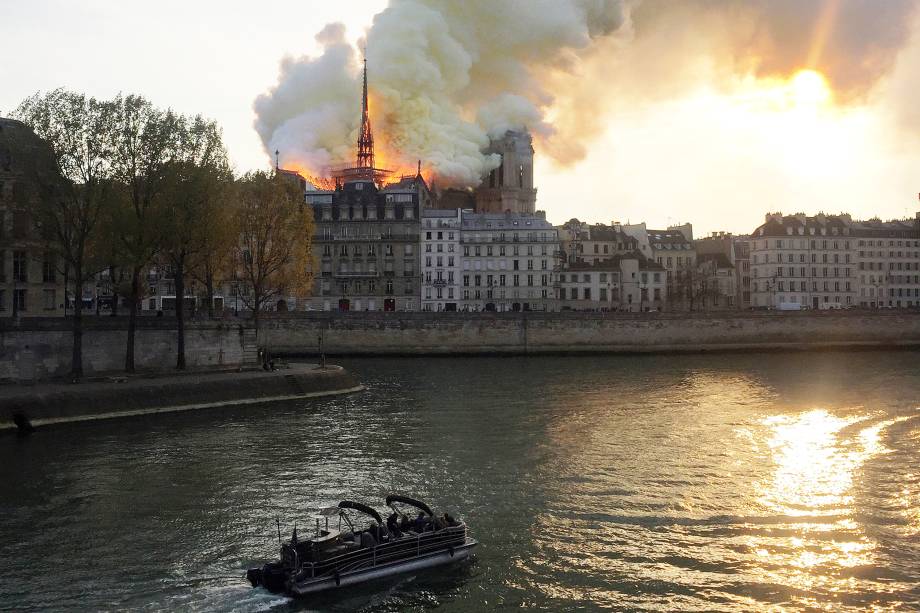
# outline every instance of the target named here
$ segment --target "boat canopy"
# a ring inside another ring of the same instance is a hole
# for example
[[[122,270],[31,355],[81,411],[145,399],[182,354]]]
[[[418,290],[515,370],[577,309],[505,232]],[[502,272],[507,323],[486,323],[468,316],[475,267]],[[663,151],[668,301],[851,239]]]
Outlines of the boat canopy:
[[[367,515],[376,520],[378,524],[383,524],[383,520],[377,511],[366,505],[356,502],[344,500],[338,504],[338,509],[350,509],[358,511]]]
[[[429,506],[423,502],[408,497],[392,494],[386,497],[386,502],[387,506],[391,506],[393,502],[403,503],[414,507],[424,512],[430,517],[434,517],[434,514]]]

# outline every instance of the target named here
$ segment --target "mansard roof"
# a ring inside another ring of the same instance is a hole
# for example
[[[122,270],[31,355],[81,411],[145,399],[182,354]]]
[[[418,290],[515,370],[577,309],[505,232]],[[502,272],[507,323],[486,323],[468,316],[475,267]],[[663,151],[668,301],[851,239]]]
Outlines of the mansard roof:
[[[589,240],[594,241],[623,242],[636,242],[635,238],[615,228],[600,224],[589,226]]]
[[[678,230],[655,230],[649,229],[647,232],[649,243],[653,246],[657,246],[685,244],[689,245],[690,241],[685,237],[683,233]]]
[[[768,216],[768,220],[754,231],[754,236],[815,236],[819,235],[828,236],[846,236],[850,234],[850,227],[852,223],[849,215],[827,215],[821,214],[814,216],[807,216],[803,214],[791,215],[774,214]]]

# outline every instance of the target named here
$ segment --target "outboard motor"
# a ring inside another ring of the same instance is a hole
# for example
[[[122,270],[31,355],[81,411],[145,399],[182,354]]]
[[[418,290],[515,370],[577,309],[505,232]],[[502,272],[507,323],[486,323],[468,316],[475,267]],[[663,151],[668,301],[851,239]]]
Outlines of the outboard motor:
[[[280,593],[285,591],[285,586],[287,578],[287,573],[280,562],[266,563],[262,568],[255,568],[247,570],[246,577],[254,587],[262,586],[272,593]]]

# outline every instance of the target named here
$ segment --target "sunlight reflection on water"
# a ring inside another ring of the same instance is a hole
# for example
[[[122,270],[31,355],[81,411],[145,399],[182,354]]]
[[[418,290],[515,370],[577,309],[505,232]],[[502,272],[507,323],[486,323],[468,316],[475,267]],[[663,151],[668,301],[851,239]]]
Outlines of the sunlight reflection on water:
[[[27,441],[0,441],[0,558],[17,561],[0,576],[0,609],[192,610],[491,611],[522,607],[544,610],[847,610],[920,608],[920,374],[903,353],[859,354],[401,360],[371,359],[349,363],[369,389],[366,393],[330,400],[116,422],[41,432]],[[393,491],[410,493],[466,519],[481,544],[474,563],[443,573],[412,575],[327,598],[298,603],[247,587],[242,573],[276,553],[276,516],[288,533],[294,520],[307,521],[313,511],[347,497],[382,506],[382,497]]]

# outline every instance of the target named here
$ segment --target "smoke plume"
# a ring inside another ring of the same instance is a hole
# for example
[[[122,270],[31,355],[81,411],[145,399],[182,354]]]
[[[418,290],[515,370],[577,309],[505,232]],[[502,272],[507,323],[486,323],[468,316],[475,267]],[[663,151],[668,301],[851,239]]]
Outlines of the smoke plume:
[[[540,153],[564,164],[582,159],[590,142],[605,130],[605,114],[630,104],[674,96],[703,82],[719,86],[732,76],[787,77],[804,67],[819,70],[826,76],[840,105],[860,100],[890,71],[909,37],[915,0],[500,0],[394,0],[375,17],[366,37],[372,120],[380,166],[409,171],[420,159],[426,172],[442,185],[475,186],[498,159],[482,153],[490,138],[510,129],[527,129],[535,136]],[[283,163],[320,176],[325,166],[353,161],[360,117],[360,56],[345,39],[344,26],[332,23],[316,36],[324,51],[317,57],[286,58],[282,62],[278,84],[255,101],[256,128],[269,154],[279,149]]]
[[[578,70],[579,57],[598,40],[622,29],[626,13],[622,0],[468,0],[464,2],[443,2],[436,0],[395,0],[374,19],[366,38],[372,120],[380,166],[413,168],[417,159],[443,185],[474,186],[498,161],[497,157],[482,154],[490,135],[498,135],[508,129],[526,129],[549,141],[557,137],[545,116],[559,94],[546,88],[550,75]],[[320,174],[324,165],[351,161],[360,117],[360,72],[355,50],[345,42],[342,25],[329,25],[316,37],[325,49],[319,57],[283,60],[278,85],[255,101],[256,128],[269,152],[278,149],[284,163],[304,167],[310,175]]]

